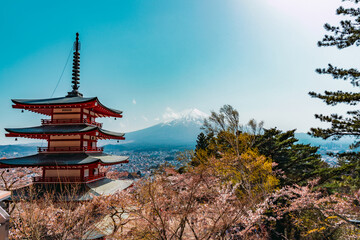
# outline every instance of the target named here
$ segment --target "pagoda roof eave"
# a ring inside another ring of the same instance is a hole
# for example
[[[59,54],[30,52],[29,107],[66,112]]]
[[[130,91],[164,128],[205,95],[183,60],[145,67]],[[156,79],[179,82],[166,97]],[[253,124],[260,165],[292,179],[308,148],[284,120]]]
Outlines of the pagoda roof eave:
[[[66,167],[75,166],[80,166],[98,163],[105,166],[118,164],[125,163],[129,162],[127,156],[121,156],[111,155],[103,153],[63,153],[59,154],[37,154],[23,157],[8,159],[0,159],[0,168],[32,167],[57,166],[68,166]]]
[[[91,102],[92,101],[97,100],[97,97],[92,97],[88,98],[80,97],[76,96],[78,97],[60,97],[56,98],[38,99],[12,99],[11,101],[16,104],[25,105],[40,105],[38,106],[47,105],[64,105],[75,104]]]
[[[53,135],[69,135],[88,134],[96,136],[100,138],[109,139],[115,139],[124,140],[125,133],[119,133],[103,129],[96,126],[89,125],[85,124],[79,124],[75,125],[44,125],[35,127],[21,128],[4,128],[9,133],[5,135],[8,137],[20,137],[37,138],[44,139],[48,137],[46,136]]]
[[[98,105],[99,105],[108,111],[109,111],[109,112],[108,116],[115,117],[123,118],[122,117],[122,115],[123,111],[115,109],[114,109],[107,107],[101,103],[98,99],[99,98],[96,98]]]
[[[98,113],[100,117],[117,117],[121,118],[123,112],[120,110],[118,110],[107,107],[101,103],[97,97],[93,97],[87,98],[77,96],[75,97],[62,97],[58,98],[38,99],[12,99],[13,104],[14,102],[13,108],[25,109],[47,115],[51,115],[51,112],[46,110],[52,108],[75,107],[81,107],[92,108],[94,112]]]

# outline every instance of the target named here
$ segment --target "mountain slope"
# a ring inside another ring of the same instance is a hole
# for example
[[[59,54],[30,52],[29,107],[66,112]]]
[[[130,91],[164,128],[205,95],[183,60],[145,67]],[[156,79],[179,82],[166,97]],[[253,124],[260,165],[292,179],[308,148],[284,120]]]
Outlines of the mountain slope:
[[[155,151],[160,150],[170,150],[177,149],[181,150],[188,149],[194,149],[197,137],[201,130],[204,119],[208,117],[208,115],[196,109],[190,109],[179,113],[171,113],[172,119],[144,129],[128,133],[125,134],[126,140],[119,143],[115,140],[111,141],[106,141],[105,151],[110,152],[114,152],[126,150],[151,150]],[[323,155],[328,151],[336,152],[347,151],[354,138],[349,137],[343,138],[338,141],[325,140],[317,138],[314,138],[305,133],[295,133],[295,137],[299,139],[298,143],[308,144],[321,147],[320,151]],[[36,146],[40,146],[42,143],[32,143],[34,144],[18,145],[4,145],[0,146],[0,155],[4,157],[10,157],[22,155],[26,155],[36,153]]]
[[[196,109],[190,109],[174,115],[174,119],[155,125],[154,126],[126,134],[126,140],[116,144],[110,144],[105,146],[106,151],[137,150],[152,150],[177,149],[193,149],[196,144],[197,135],[201,132],[201,128],[203,124],[204,119],[208,117],[208,115]],[[314,138],[305,133],[295,133],[295,137],[299,139],[298,143],[308,144],[321,147],[320,152],[325,153],[329,151],[337,152],[342,151],[346,151],[353,140],[353,138],[344,138],[337,141],[318,139],[320,138]]]
[[[105,146],[105,150],[110,150],[120,149],[124,150],[129,149],[152,149],[175,148],[191,149],[195,147],[197,135],[201,132],[201,128],[203,121],[208,115],[196,109],[191,109],[183,112],[173,120],[158,124],[151,127],[125,134],[126,140],[116,145],[111,144]]]
[[[8,158],[22,156],[26,155],[35,154],[37,151],[37,147],[30,144],[24,145],[17,144],[19,145],[0,145],[0,156],[2,157],[6,157]]]

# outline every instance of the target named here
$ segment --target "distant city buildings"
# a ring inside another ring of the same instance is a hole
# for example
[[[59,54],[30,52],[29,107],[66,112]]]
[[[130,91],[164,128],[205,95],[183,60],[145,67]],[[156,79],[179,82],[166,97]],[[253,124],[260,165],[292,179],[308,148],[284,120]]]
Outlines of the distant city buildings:
[[[115,166],[113,168],[121,172],[137,173],[138,175],[145,176],[150,175],[154,171],[160,166],[164,164],[169,164],[177,168],[181,167],[183,163],[177,160],[177,155],[179,152],[179,150],[170,150],[168,151],[144,151],[140,152],[134,151],[124,151],[116,152],[116,154],[126,155],[130,156],[129,159],[129,163]]]

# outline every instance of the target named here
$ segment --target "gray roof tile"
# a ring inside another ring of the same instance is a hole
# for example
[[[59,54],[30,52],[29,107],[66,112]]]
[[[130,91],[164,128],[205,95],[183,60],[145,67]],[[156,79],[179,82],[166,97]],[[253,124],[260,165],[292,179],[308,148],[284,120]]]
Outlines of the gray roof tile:
[[[8,159],[1,159],[0,164],[9,165],[14,167],[21,166],[26,167],[26,166],[30,167],[41,166],[59,166],[76,165],[80,165],[89,164],[97,162],[105,164],[115,164],[123,162],[128,160],[128,156],[121,156],[111,155],[103,153],[54,153],[50,154],[37,154],[23,157]]]

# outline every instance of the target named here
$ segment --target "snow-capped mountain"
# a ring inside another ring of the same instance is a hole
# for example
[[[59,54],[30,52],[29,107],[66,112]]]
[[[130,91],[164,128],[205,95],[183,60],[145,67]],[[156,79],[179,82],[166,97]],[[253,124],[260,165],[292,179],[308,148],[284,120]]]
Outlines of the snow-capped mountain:
[[[132,132],[126,134],[126,140],[116,145],[107,145],[105,149],[110,150],[113,148],[123,148],[140,149],[149,148],[153,149],[174,147],[185,148],[194,148],[197,136],[201,131],[201,127],[203,124],[204,119],[209,116],[197,109],[190,109],[174,115],[169,120],[144,129]]]
[[[201,126],[203,124],[205,117],[206,119],[209,115],[195,108],[196,109],[188,109],[181,112],[177,114],[171,119],[168,120],[161,124],[164,126],[167,125],[171,125],[173,126],[181,124],[186,124],[184,125],[191,124],[196,124]]]

